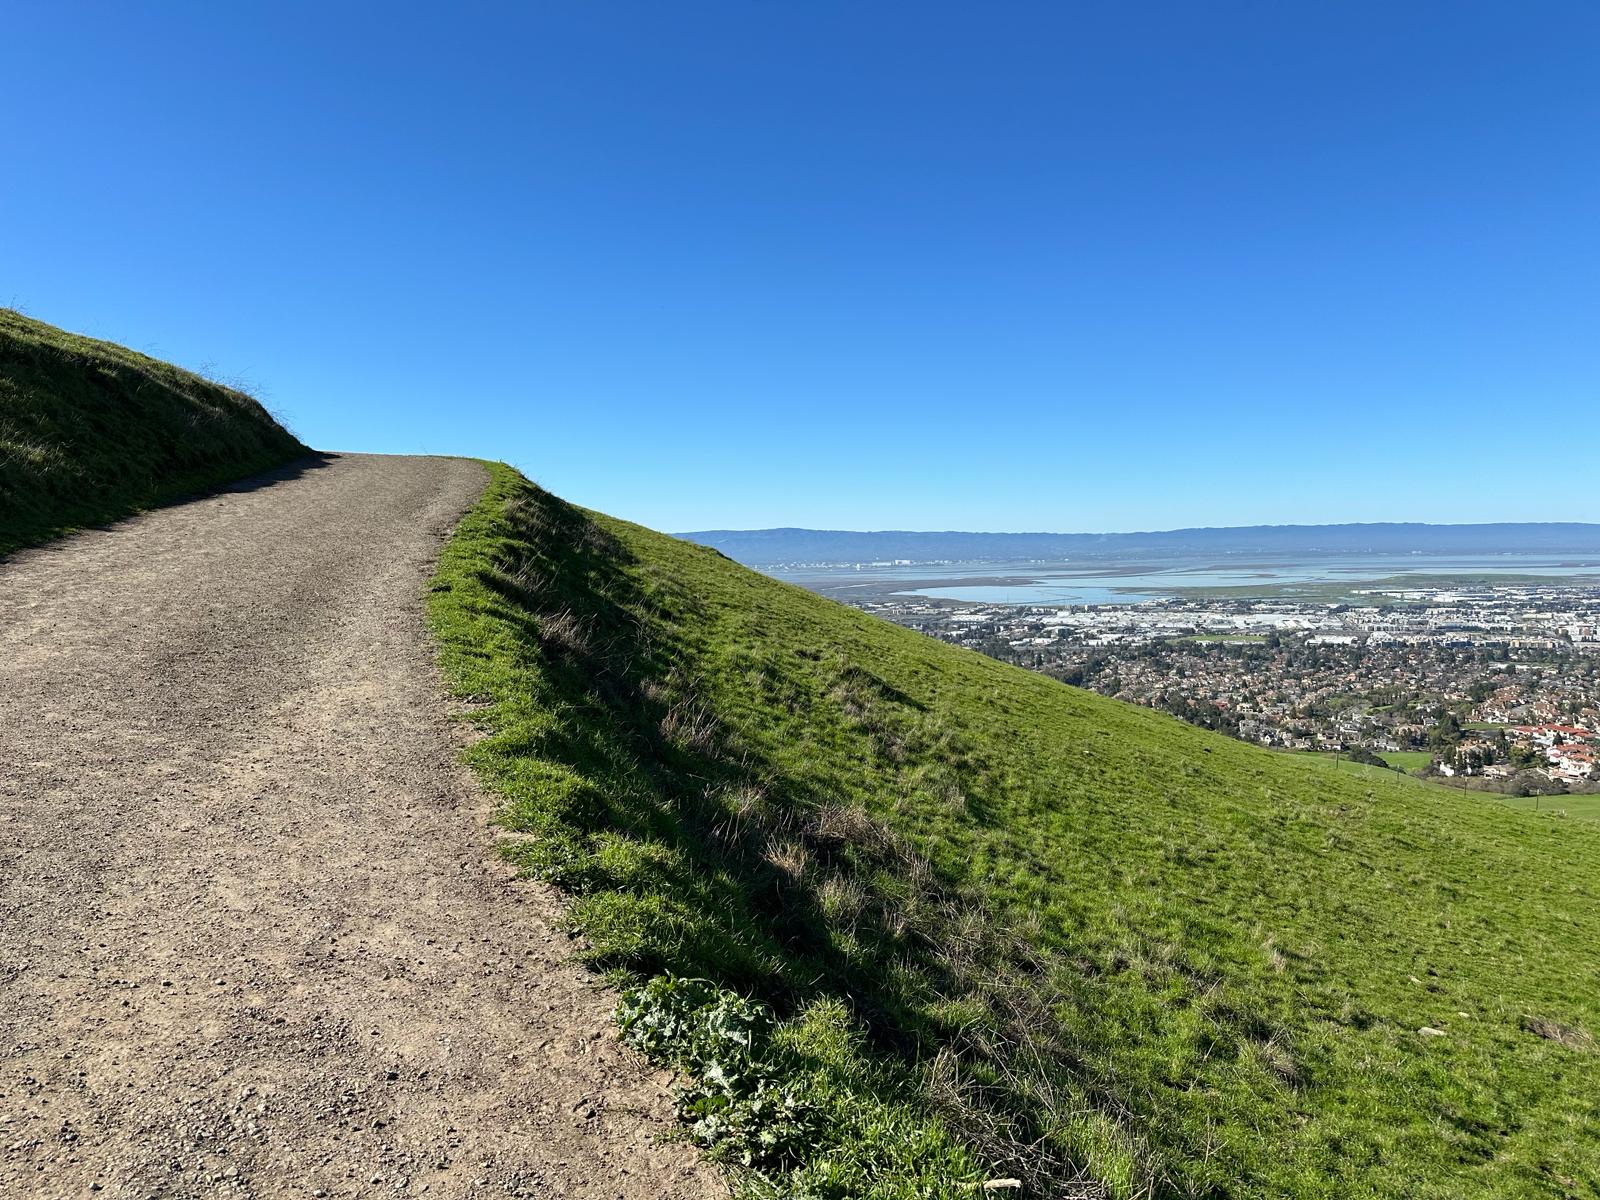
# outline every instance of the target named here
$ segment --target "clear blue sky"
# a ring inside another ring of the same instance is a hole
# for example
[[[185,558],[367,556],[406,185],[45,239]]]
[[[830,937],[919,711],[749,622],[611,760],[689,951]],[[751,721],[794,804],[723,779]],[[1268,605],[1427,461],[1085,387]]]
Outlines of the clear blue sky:
[[[1089,530],[1337,520],[1600,520],[1600,5],[1588,0],[1481,3],[806,3],[126,4],[11,5],[0,46],[6,125],[0,188],[0,299],[45,320],[248,381],[310,442],[322,448],[499,456],[570,499],[669,530],[770,526]]]

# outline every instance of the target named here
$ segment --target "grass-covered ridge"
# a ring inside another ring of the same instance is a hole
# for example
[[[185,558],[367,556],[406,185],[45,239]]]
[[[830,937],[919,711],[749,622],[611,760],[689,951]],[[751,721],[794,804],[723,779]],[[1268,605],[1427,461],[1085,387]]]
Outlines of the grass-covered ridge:
[[[778,1013],[753,1063],[726,1066],[716,1031],[760,1020],[732,1001],[695,1026],[677,989],[646,1031],[670,1061],[751,1075],[726,1094],[772,1115],[783,1138],[752,1187],[794,1195],[969,1196],[984,1177],[1018,1176],[1030,1194],[1268,1196],[1586,1196],[1600,1185],[1600,827],[1447,791],[1386,772],[1342,774],[1331,764],[1269,753],[936,642],[740,568],[715,552],[570,507],[502,468],[445,551],[430,608],[447,672],[485,731],[470,758],[502,801],[510,855],[568,890],[596,964],[639,980],[663,974],[708,979]],[[799,1080],[800,1112],[769,1081]],[[724,1152],[747,1158],[750,1144],[729,1136]]]
[[[0,308],[0,554],[84,526],[102,523],[284,463],[309,452],[251,397],[119,346],[73,334]]]

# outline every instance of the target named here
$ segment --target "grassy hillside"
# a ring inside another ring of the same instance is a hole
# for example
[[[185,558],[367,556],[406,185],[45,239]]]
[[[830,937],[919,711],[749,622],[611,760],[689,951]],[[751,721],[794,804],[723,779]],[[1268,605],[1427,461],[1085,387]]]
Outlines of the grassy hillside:
[[[717,553],[565,505],[504,468],[445,552],[430,605],[446,669],[485,734],[469,757],[501,799],[508,855],[567,890],[594,964],[637,984],[622,1012],[628,1040],[689,1074],[682,1105],[693,1136],[731,1163],[753,1195],[970,1197],[981,1180],[1015,1176],[1028,1196],[1596,1196],[1600,1176],[1600,826],[1428,786],[1398,775],[1266,752],[949,647],[740,568]]]
[[[308,452],[251,397],[121,347],[68,333],[0,308],[0,555],[75,528],[113,520],[150,506],[279,465]]]

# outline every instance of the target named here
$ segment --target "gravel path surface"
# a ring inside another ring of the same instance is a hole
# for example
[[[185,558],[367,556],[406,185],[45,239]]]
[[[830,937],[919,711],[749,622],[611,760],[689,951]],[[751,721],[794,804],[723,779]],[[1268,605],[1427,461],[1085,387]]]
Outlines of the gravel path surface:
[[[448,713],[423,621],[423,591],[442,540],[486,483],[476,463],[447,459],[333,455],[0,562],[0,1196],[709,1196],[725,1190],[687,1148],[654,1140],[671,1122],[662,1079],[617,1047],[607,1017],[615,999],[572,962],[553,896],[516,881],[493,859],[487,801],[456,759],[464,734]]]

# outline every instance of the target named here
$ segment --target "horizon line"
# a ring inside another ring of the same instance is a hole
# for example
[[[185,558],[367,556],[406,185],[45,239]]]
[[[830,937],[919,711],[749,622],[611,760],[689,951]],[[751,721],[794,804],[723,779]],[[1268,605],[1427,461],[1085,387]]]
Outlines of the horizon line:
[[[947,536],[951,535],[1075,537],[1106,537],[1263,530],[1389,529],[1404,528],[1444,529],[1482,529],[1572,527],[1600,530],[1600,521],[1504,521],[1482,522],[1367,521],[1363,522],[1301,522],[1187,526],[1162,529],[1105,531],[934,529],[850,529],[803,526],[771,526],[743,528],[713,528],[671,532],[676,537],[717,534],[792,533]]]

